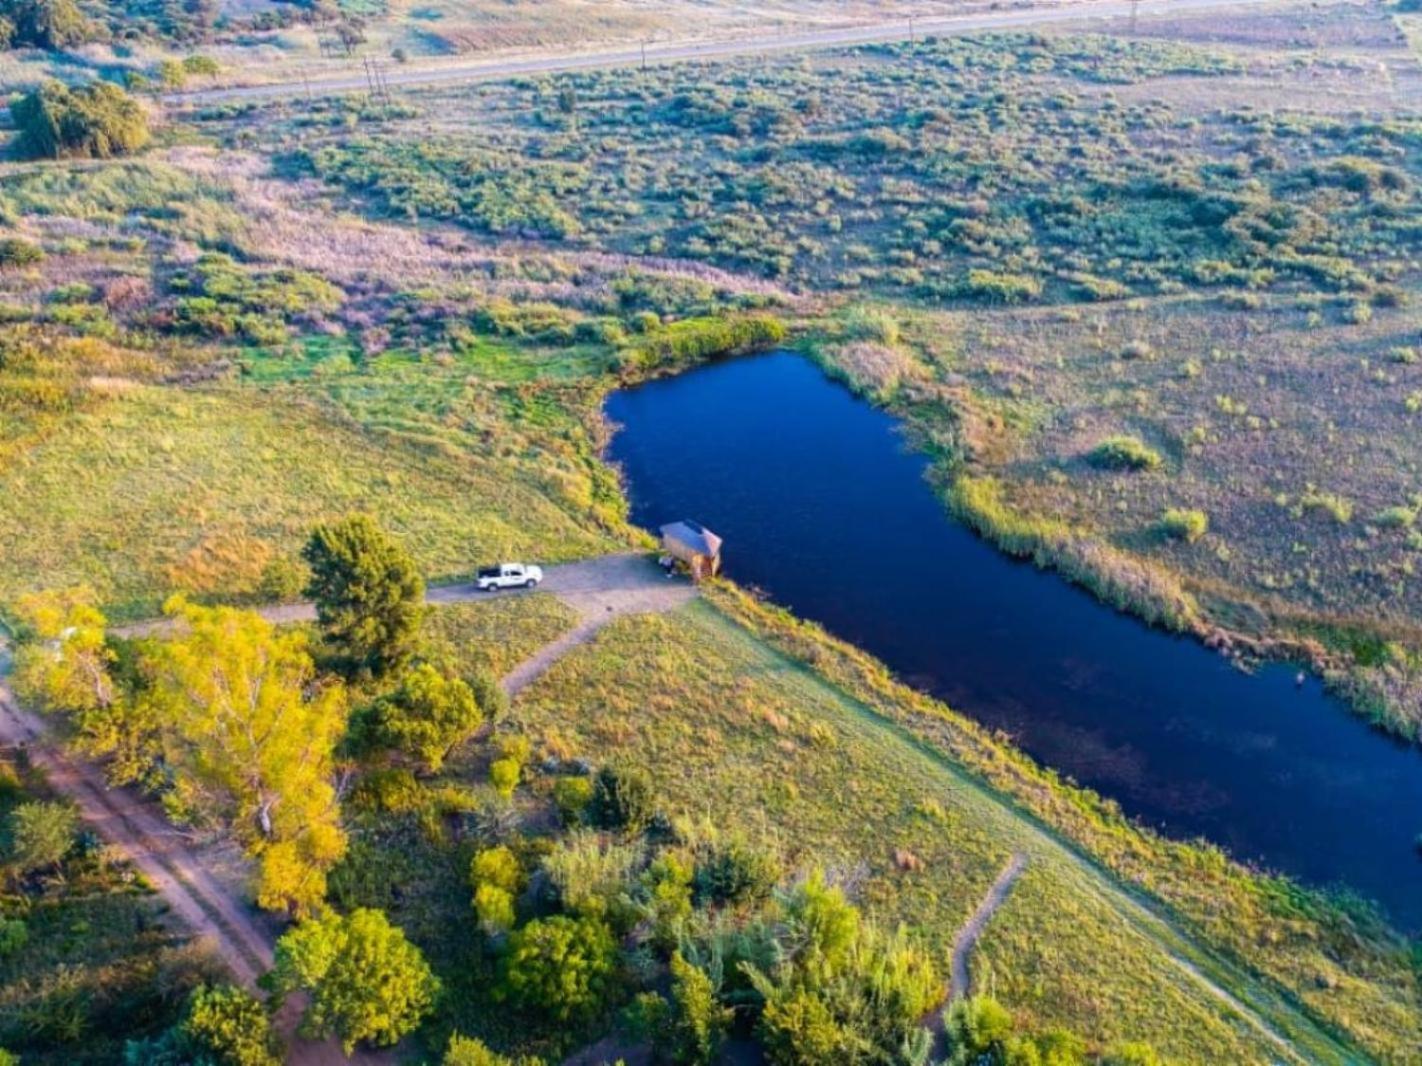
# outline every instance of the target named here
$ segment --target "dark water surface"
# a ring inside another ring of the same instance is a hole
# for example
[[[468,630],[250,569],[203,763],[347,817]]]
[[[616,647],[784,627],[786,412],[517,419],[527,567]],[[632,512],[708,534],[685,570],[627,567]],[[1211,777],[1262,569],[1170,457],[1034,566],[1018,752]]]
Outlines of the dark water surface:
[[[1422,828],[1422,754],[1369,728],[1310,680],[1299,687],[1291,667],[1271,667],[1248,676],[1197,643],[1155,631],[1100,604],[1060,579],[1009,559],[950,519],[923,477],[926,459],[905,451],[895,420],[863,403],[798,355],[777,353],[713,365],[612,395],[606,413],[619,425],[610,457],[622,466],[637,523],[650,528],[685,516],[723,535],[727,574],[878,656],[905,679],[986,723],[1012,733],[1029,753],[1120,802],[1129,814],[1178,836],[1203,835],[1237,855],[1317,885],[1343,883],[1382,903],[1400,925],[1422,928],[1422,866],[1412,840]]]

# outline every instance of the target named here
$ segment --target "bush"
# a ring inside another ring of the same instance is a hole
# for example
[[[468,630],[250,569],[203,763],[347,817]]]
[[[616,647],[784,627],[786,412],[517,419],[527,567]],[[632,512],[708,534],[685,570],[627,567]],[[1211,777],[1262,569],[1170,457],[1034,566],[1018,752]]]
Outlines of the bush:
[[[416,947],[378,910],[360,907],[347,915],[330,914],[304,923],[284,933],[277,943],[275,964],[270,983],[282,995],[298,989],[308,992],[311,999],[302,1020],[302,1032],[317,1036],[337,1035],[348,1057],[361,1040],[388,1047],[416,1028],[432,1008],[441,985]]]
[[[526,1056],[512,1058],[494,1052],[478,1039],[465,1037],[457,1033],[451,1035],[442,1062],[442,1066],[543,1066],[543,1059]]]
[[[59,158],[63,157],[104,158],[136,152],[149,141],[148,118],[142,106],[117,85],[101,81],[70,89],[57,81],[49,81],[12,105],[12,118],[20,131],[19,152],[30,157]]]
[[[1162,463],[1162,458],[1157,452],[1136,438],[1127,436],[1113,436],[1102,441],[1092,449],[1087,458],[1091,464],[1101,469],[1138,471],[1157,469]]]
[[[33,801],[21,805],[13,810],[10,815],[12,861],[20,873],[27,873],[47,867],[57,867],[73,846],[78,827],[78,817],[73,808],[65,804],[55,802]]]
[[[650,777],[639,767],[610,765],[602,768],[597,775],[589,810],[592,823],[605,829],[622,830],[630,834],[637,834],[645,829],[655,814],[654,792]]]
[[[737,835],[714,846],[710,854],[697,865],[694,877],[694,886],[699,900],[722,904],[745,905],[762,902],[769,897],[780,876],[779,862],[769,849],[752,843],[742,836]]]
[[[240,988],[203,986],[195,990],[189,1003],[187,1015],[179,1027],[180,1043],[196,1062],[210,1063],[214,1066],[280,1066],[283,1060],[279,1040],[271,1026],[270,1017],[261,1002]]]
[[[584,776],[558,778],[553,787],[553,798],[564,826],[574,826],[580,824],[593,796],[593,783]]]
[[[588,916],[608,920],[620,927],[631,910],[629,897],[634,871],[643,863],[643,849],[637,844],[624,844],[604,838],[589,830],[578,830],[556,845],[544,860],[543,866],[565,910]]]
[[[93,39],[98,29],[83,13],[75,0],[3,0],[0,4],[0,15],[11,27],[10,40],[3,45],[27,46],[54,51],[66,49]]]
[[[1202,510],[1169,508],[1163,513],[1160,525],[1162,534],[1169,538],[1193,543],[1201,539],[1208,531],[1209,524],[1207,515]]]
[[[0,241],[0,267],[23,267],[35,264],[44,259],[44,252],[40,247],[31,242],[21,238],[7,238]]]
[[[375,731],[380,741],[419,759],[430,773],[438,773],[453,747],[475,734],[485,718],[469,685],[457,677],[448,677],[429,663],[421,663],[409,670],[395,692],[377,701],[372,710]]]
[[[573,919],[562,915],[530,922],[511,936],[498,993],[518,1006],[564,1025],[589,1019],[601,1009],[611,992],[616,965],[616,944],[607,925],[594,917]]]

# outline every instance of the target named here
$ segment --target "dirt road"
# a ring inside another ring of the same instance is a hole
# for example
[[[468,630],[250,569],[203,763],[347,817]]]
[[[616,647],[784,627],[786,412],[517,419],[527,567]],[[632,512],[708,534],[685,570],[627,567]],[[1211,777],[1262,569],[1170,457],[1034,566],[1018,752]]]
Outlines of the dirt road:
[[[440,65],[382,68],[383,82],[390,88],[457,83],[588,69],[630,67],[920,39],[927,37],[1075,22],[1098,22],[1214,9],[1259,6],[1274,0],[1116,0],[1092,0],[1016,10],[897,20],[844,27],[708,41],[650,43],[640,46],[535,55],[526,57],[458,61]],[[178,108],[224,102],[304,96],[309,97],[369,91],[369,82],[363,70],[311,79],[167,94],[161,98],[165,105]]]

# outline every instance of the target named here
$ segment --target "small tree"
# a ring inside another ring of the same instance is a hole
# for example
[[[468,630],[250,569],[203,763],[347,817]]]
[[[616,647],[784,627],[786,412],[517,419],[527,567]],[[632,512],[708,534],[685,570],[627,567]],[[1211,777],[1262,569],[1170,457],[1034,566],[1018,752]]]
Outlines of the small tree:
[[[597,775],[589,811],[593,823],[603,828],[623,830],[631,834],[640,833],[650,822],[655,813],[654,793],[650,777],[638,767],[609,765],[602,768]]]
[[[75,0],[4,0],[0,5],[0,13],[12,25],[12,39],[14,44],[52,50],[66,49],[93,39],[97,27],[83,14]]]
[[[673,1061],[691,1066],[706,1066],[714,1060],[733,1019],[733,1010],[721,1004],[717,997],[715,985],[703,970],[685,960],[678,951],[671,959],[672,991],[672,1008],[669,1027],[662,1040]]]
[[[374,709],[377,733],[382,741],[420,759],[430,773],[438,772],[449,753],[456,745],[472,736],[484,721],[484,714],[470,686],[459,678],[449,677],[430,664],[421,662],[408,672],[395,692],[377,702]]]
[[[45,868],[57,868],[73,845],[78,826],[78,818],[74,809],[66,804],[42,801],[32,801],[16,807],[10,815],[12,861],[19,872],[26,873]]]
[[[214,987],[201,985],[191,996],[186,1015],[178,1028],[178,1042],[194,1061],[215,1066],[281,1066],[283,1058],[279,1039],[272,1028],[270,1018],[262,1003],[244,990],[230,986]]]
[[[344,657],[350,670],[367,670],[378,677],[403,664],[412,654],[423,615],[424,583],[411,557],[367,515],[355,514],[336,522],[317,526],[302,554],[313,572],[306,593],[315,600],[319,622],[331,646]]]
[[[299,989],[309,992],[310,1003],[300,1024],[303,1032],[314,1037],[339,1036],[347,1056],[361,1040],[380,1046],[391,1045],[416,1028],[433,1007],[440,985],[419,951],[379,910],[360,908],[345,916],[333,914],[305,922],[284,934],[277,943],[275,966],[269,979],[280,995]]]
[[[442,1066],[543,1066],[543,1059],[527,1056],[519,1056],[514,1058],[496,1053],[487,1047],[482,1041],[455,1033],[451,1037],[442,1061]]]
[[[149,139],[147,116],[142,106],[120,87],[108,82],[98,81],[71,89],[56,81],[48,81],[12,105],[12,116],[20,132],[19,147],[21,154],[33,157],[58,158],[68,156],[87,158],[105,158],[137,152]]]
[[[498,936],[511,930],[515,920],[515,900],[527,882],[526,874],[511,850],[505,845],[480,850],[471,861],[470,879],[474,892],[474,907],[482,928],[488,936]]]
[[[560,915],[533,921],[511,935],[499,992],[519,1006],[564,1025],[584,1020],[597,1013],[610,992],[616,965],[616,945],[608,927],[601,921],[586,917],[575,919]]]

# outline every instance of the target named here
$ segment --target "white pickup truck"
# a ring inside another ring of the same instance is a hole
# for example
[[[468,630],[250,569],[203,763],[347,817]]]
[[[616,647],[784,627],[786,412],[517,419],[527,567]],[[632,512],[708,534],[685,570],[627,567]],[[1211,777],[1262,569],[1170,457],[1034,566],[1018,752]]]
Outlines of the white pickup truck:
[[[504,563],[479,569],[476,575],[476,587],[481,591],[494,591],[510,588],[534,588],[543,580],[543,572],[540,567],[514,563]]]

